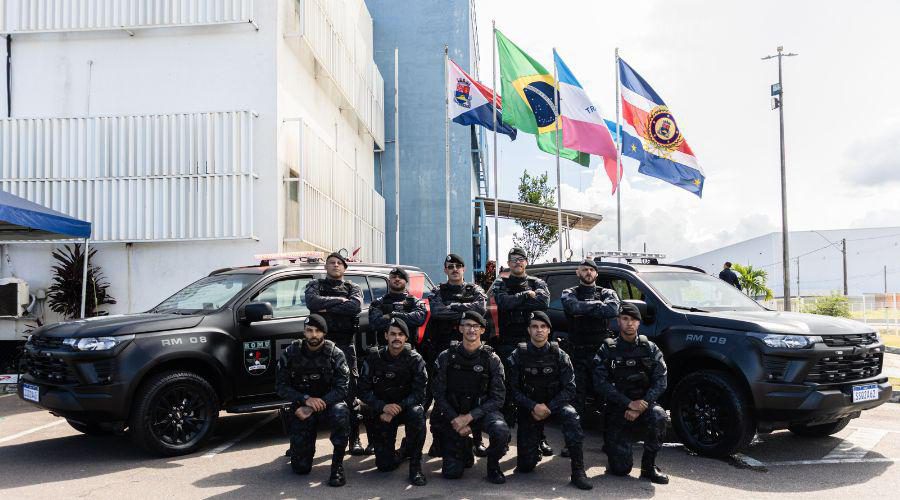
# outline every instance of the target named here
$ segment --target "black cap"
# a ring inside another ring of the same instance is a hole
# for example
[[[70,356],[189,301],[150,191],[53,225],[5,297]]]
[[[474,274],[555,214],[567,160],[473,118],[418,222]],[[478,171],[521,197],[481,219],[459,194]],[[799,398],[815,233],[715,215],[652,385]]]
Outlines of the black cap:
[[[409,280],[409,276],[406,270],[403,269],[399,267],[395,267],[390,271],[389,276],[398,276],[402,278],[406,281],[408,282]]]
[[[628,302],[622,302],[621,305],[619,315],[629,316],[639,321],[642,319],[640,311],[637,306],[632,303]]]
[[[598,268],[595,261],[594,260],[589,258],[585,258],[579,265],[580,266],[587,266],[593,268],[597,272]]]
[[[403,332],[405,336],[409,337],[409,330],[407,324],[402,319],[398,318],[392,318],[390,322],[389,327],[397,327]]]
[[[465,266],[465,262],[463,260],[459,255],[452,253],[447,255],[444,261],[444,264],[455,263],[461,266]]]
[[[508,258],[513,257],[511,256],[517,255],[527,259],[528,257],[524,250],[522,248],[518,247],[514,247],[509,251],[508,256]]]
[[[320,315],[316,314],[310,314],[304,322],[304,326],[312,326],[317,328],[326,334],[328,333],[328,327],[325,318]]]
[[[473,311],[465,311],[462,315],[461,320],[468,320],[477,322],[481,327],[486,328],[487,324],[485,319],[482,315],[477,312]]]
[[[340,260],[342,263],[345,269],[349,266],[348,265],[345,257],[339,253],[337,252],[332,252],[326,257],[326,261],[331,258],[334,257]]]
[[[530,320],[535,320],[543,322],[549,327],[552,328],[552,324],[548,316],[545,312],[541,311],[535,311],[531,313]]]

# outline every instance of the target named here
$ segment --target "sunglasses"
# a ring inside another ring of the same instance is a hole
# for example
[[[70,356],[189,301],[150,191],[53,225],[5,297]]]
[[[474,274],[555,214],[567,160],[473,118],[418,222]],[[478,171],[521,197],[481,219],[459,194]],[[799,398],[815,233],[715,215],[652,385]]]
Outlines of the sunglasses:
[[[523,257],[511,257],[507,260],[512,263],[516,263],[525,262],[527,259]]]
[[[445,269],[451,270],[462,269],[464,266],[460,264],[447,264],[446,266],[445,264]]]

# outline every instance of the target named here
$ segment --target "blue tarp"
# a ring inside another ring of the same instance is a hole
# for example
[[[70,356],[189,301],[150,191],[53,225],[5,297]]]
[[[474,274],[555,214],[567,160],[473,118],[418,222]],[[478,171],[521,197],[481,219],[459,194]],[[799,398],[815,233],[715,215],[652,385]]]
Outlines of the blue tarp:
[[[6,192],[0,190],[0,240],[27,240],[46,239],[89,238],[91,234],[91,223],[74,218]]]

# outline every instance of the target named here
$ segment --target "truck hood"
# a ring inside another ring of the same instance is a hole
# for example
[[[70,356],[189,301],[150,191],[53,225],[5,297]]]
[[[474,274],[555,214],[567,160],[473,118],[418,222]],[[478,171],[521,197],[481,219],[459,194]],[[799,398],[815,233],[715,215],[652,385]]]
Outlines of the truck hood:
[[[202,314],[189,316],[172,314],[142,313],[134,314],[99,317],[63,322],[45,326],[35,331],[35,335],[51,337],[81,338],[88,337],[114,336],[145,333],[190,328],[197,326],[203,318]]]
[[[795,335],[825,335],[869,333],[875,330],[863,323],[843,318],[801,313],[768,311],[719,311],[706,313],[687,313],[686,317],[692,325],[700,326],[765,333]]]

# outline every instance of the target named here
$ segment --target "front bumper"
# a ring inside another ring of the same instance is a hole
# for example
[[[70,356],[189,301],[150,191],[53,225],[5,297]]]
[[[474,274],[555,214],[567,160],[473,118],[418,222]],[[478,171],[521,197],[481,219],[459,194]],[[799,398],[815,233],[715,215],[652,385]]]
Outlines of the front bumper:
[[[757,417],[762,427],[772,429],[785,428],[794,423],[804,423],[811,424],[831,422],[847,416],[858,416],[859,412],[876,407],[890,400],[893,388],[885,376],[871,379],[860,380],[838,385],[802,385],[765,383],[757,385]],[[878,399],[853,404],[852,387],[862,385],[875,383],[878,388]]]

